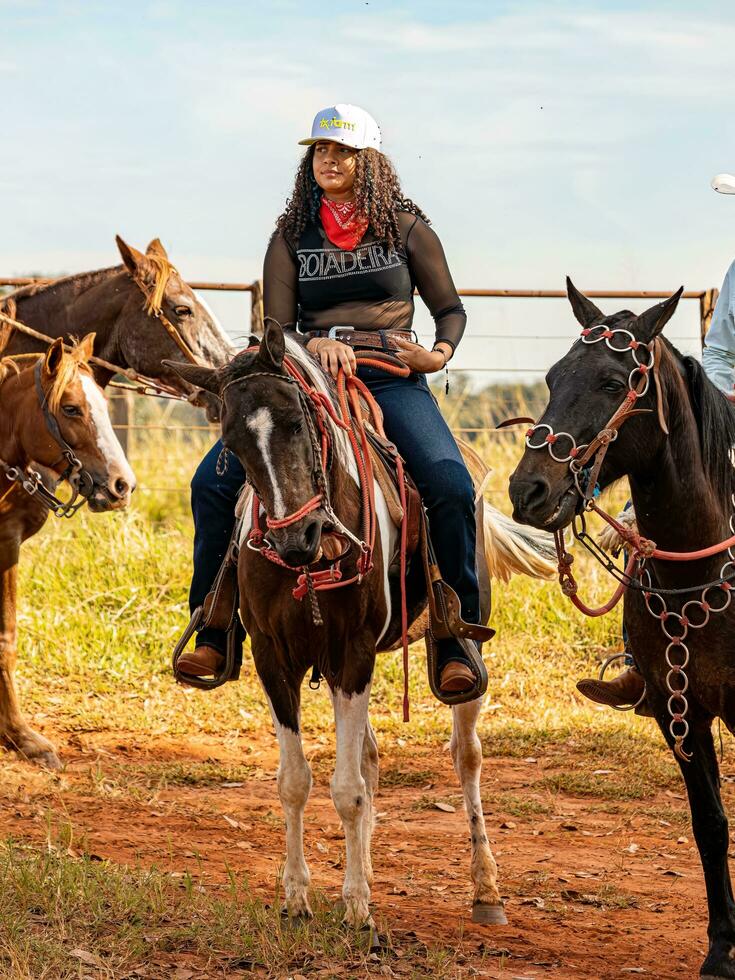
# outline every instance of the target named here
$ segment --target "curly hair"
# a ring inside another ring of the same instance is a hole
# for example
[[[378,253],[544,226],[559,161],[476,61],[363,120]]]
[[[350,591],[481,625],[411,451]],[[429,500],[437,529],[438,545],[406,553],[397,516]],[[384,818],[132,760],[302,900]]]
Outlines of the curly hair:
[[[412,200],[403,194],[398,176],[389,158],[372,147],[357,151],[354,186],[357,211],[368,218],[370,229],[378,240],[387,242],[389,248],[396,248],[401,242],[397,216],[398,212],[403,211],[416,215],[429,223],[427,216]],[[322,191],[314,177],[313,168],[314,145],[305,154],[298,167],[293,191],[276,223],[276,233],[280,232],[291,244],[296,244],[306,226],[310,223],[317,223],[322,195]]]

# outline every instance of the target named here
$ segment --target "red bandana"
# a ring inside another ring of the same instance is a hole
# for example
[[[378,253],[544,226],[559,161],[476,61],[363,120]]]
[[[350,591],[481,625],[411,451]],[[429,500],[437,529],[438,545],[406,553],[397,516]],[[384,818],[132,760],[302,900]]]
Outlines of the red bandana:
[[[342,202],[333,202],[323,196],[320,208],[320,216],[327,238],[341,249],[346,250],[353,250],[361,241],[367,229],[369,222],[365,216],[356,214],[356,201]]]

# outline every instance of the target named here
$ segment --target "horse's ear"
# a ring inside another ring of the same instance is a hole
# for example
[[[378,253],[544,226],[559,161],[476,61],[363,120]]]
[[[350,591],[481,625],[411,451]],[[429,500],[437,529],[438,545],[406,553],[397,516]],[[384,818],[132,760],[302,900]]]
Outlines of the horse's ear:
[[[277,321],[271,318],[266,318],[264,335],[260,343],[258,356],[260,361],[269,367],[277,369],[281,367],[285,356],[285,341],[283,329]]]
[[[597,306],[576,288],[568,276],[566,277],[567,294],[576,319],[581,324],[583,328],[587,328],[595,322],[604,318],[604,314],[597,308]]]
[[[217,369],[188,363],[164,359],[162,364],[172,369],[183,379],[196,387],[213,393],[219,397],[220,389],[219,373]]]
[[[654,339],[663,329],[674,313],[684,290],[683,286],[666,300],[647,310],[637,317],[633,327],[633,331],[637,339],[647,343]]]
[[[43,372],[46,377],[51,378],[55,377],[61,365],[64,355],[64,347],[63,340],[60,336],[52,343],[47,352],[44,361]]]
[[[79,342],[77,349],[81,356],[82,363],[87,363],[92,356],[93,356],[96,333],[90,332]]]
[[[116,235],[116,243],[123,261],[130,274],[134,276],[140,275],[147,264],[145,255],[133,247],[128,245],[119,235]]]
[[[148,245],[146,249],[146,255],[150,255],[154,254],[166,259],[169,259],[165,248],[158,237],[155,237]]]

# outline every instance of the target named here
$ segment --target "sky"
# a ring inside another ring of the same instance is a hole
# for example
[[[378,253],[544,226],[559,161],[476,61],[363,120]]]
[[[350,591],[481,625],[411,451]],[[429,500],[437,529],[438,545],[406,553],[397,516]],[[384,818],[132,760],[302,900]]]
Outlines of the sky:
[[[74,272],[116,263],[115,232],[139,248],[159,235],[185,278],[248,281],[259,277],[264,248],[289,191],[313,114],[325,105],[352,101],[376,116],[407,193],[429,214],[446,250],[455,281],[461,287],[561,289],[568,273],[582,289],[699,289],[718,285],[735,254],[735,198],[716,195],[708,184],[716,173],[735,170],[735,27],[730,2],[519,2],[344,0],[340,2],[139,0],[98,2],[0,0],[0,101],[5,119],[0,164],[0,275]],[[575,328],[562,301],[472,301],[459,366],[505,374],[540,371],[565,349]],[[245,303],[207,295],[233,335],[245,329]],[[684,306],[668,331],[685,347],[696,345],[695,303]],[[426,332],[429,318],[421,311],[416,324]],[[622,304],[600,303],[608,313]]]

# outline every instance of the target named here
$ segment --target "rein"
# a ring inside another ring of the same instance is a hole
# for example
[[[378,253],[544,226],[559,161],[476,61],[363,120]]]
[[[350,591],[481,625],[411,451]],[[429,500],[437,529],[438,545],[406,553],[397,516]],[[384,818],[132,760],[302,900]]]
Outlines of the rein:
[[[254,486],[250,529],[246,545],[283,569],[297,574],[296,584],[292,589],[292,598],[300,600],[309,595],[314,625],[323,626],[316,593],[359,584],[372,569],[377,525],[373,465],[361,399],[367,404],[376,432],[385,440],[381,410],[366,385],[356,376],[347,377],[341,369],[336,380],[337,405],[326,395],[310,385],[294,362],[287,357],[282,361],[287,374],[259,371],[231,381],[220,392],[224,404],[226,389],[256,377],[270,377],[296,386],[309,430],[314,456],[313,479],[315,494],[299,508],[281,518],[271,518],[266,513],[265,524],[270,531],[294,525],[316,510],[323,509],[343,543],[343,551],[323,569],[314,569],[310,566],[292,567],[280,557],[263,532],[260,521],[261,500]],[[332,508],[328,474],[333,456],[328,421],[347,433],[357,468],[361,502],[361,537],[357,536],[344,525]],[[400,501],[403,512],[400,535],[401,623],[404,674],[403,719],[409,721],[408,686],[408,621],[406,587],[407,555],[407,506],[402,458],[396,452],[395,457]],[[357,364],[402,377],[407,377],[411,369],[390,359],[356,351]],[[355,573],[345,579],[341,566],[354,545],[358,550]],[[248,348],[252,353],[259,348]]]
[[[596,513],[614,529],[628,547],[629,555],[624,573],[602,557],[597,547],[591,547],[582,516],[582,531],[573,526],[573,534],[619,583],[612,597],[603,605],[595,608],[587,606],[578,596],[578,586],[571,569],[574,558],[567,550],[562,530],[554,532],[558,574],[563,594],[587,617],[603,616],[614,608],[630,587],[642,591],[648,613],[659,620],[667,643],[665,658],[669,669],[665,679],[668,692],[669,730],[676,755],[686,762],[692,758],[682,745],[689,733],[687,692],[690,682],[685,671],[690,659],[690,652],[685,641],[690,628],[699,629],[708,624],[711,614],[725,611],[730,606],[735,576],[735,523],[730,517],[731,536],[712,546],[687,552],[675,552],[658,548],[655,542],[644,537],[603,510],[594,500],[600,469],[609,445],[617,438],[620,427],[629,418],[643,411],[633,407],[648,391],[652,374],[655,382],[659,426],[668,435],[663,409],[661,385],[658,375],[659,338],[644,345],[624,328],[602,329],[598,326],[582,330],[582,343],[592,344],[603,340],[616,353],[631,352],[635,364],[628,376],[628,394],[606,425],[589,444],[577,446],[573,436],[565,432],[555,434],[549,424],[534,424],[526,433],[526,447],[535,450],[546,447],[554,461],[568,464],[574,480],[574,488],[583,500],[583,510]],[[717,555],[727,551],[728,559],[722,566],[718,580],[682,589],[661,589],[653,586],[646,562],[652,559],[676,562],[696,561]],[[668,610],[664,595],[684,595],[698,592],[700,596],[685,602],[680,613]],[[571,447],[566,456],[561,457],[554,452],[554,446],[560,437],[570,439]],[[542,429],[548,430],[543,442],[535,446],[532,441],[533,435]],[[625,335],[628,341],[625,346],[615,346],[615,335]],[[713,604],[716,589],[726,597],[721,605]],[[648,350],[649,358],[645,362],[638,359],[638,349]],[[671,632],[667,625],[670,620],[679,624],[680,632]],[[701,615],[701,622],[692,621],[696,611]],[[580,478],[585,478],[585,485],[580,487]],[[652,607],[653,598],[660,606]]]
[[[95,355],[91,355],[87,361],[92,364],[96,365],[115,374],[121,375],[131,381],[133,385],[125,385],[115,382],[110,382],[110,386],[132,391],[137,394],[168,398],[175,400],[188,401],[187,396],[182,395],[171,386],[141,374],[130,368],[124,368]],[[0,322],[5,323],[13,329],[49,346],[54,343],[55,338],[50,337],[32,328],[0,311]],[[65,343],[64,348],[68,352],[72,348]],[[20,355],[7,355],[11,357]]]
[[[72,490],[72,497],[67,501],[63,501],[44,485],[41,475],[30,467],[24,470],[17,466],[13,466],[0,459],[0,468],[11,482],[11,486],[0,500],[4,500],[10,493],[14,486],[19,485],[28,495],[36,498],[56,517],[71,518],[94,492],[94,481],[63,436],[58,425],[58,421],[49,408],[41,382],[42,359],[34,368],[34,382],[39,404],[42,409],[47,430],[62,451],[61,457],[49,468],[53,469],[66,459],[67,465],[60,478],[68,483]]]
[[[171,272],[176,271],[170,263],[155,256],[147,256],[148,260],[154,263],[157,272],[156,283],[150,292],[142,277],[131,275],[132,280],[143,294],[145,312],[158,320],[189,363],[199,365],[200,361],[192,351],[173,323],[168,319],[163,310],[161,300]],[[188,401],[189,399],[171,386],[141,374],[130,368],[124,368],[94,355],[89,358],[89,362],[124,377],[133,383],[133,387],[112,382],[112,386],[132,390],[138,394]],[[48,345],[53,344],[53,339],[9,316],[0,310],[0,321],[14,329]]]

